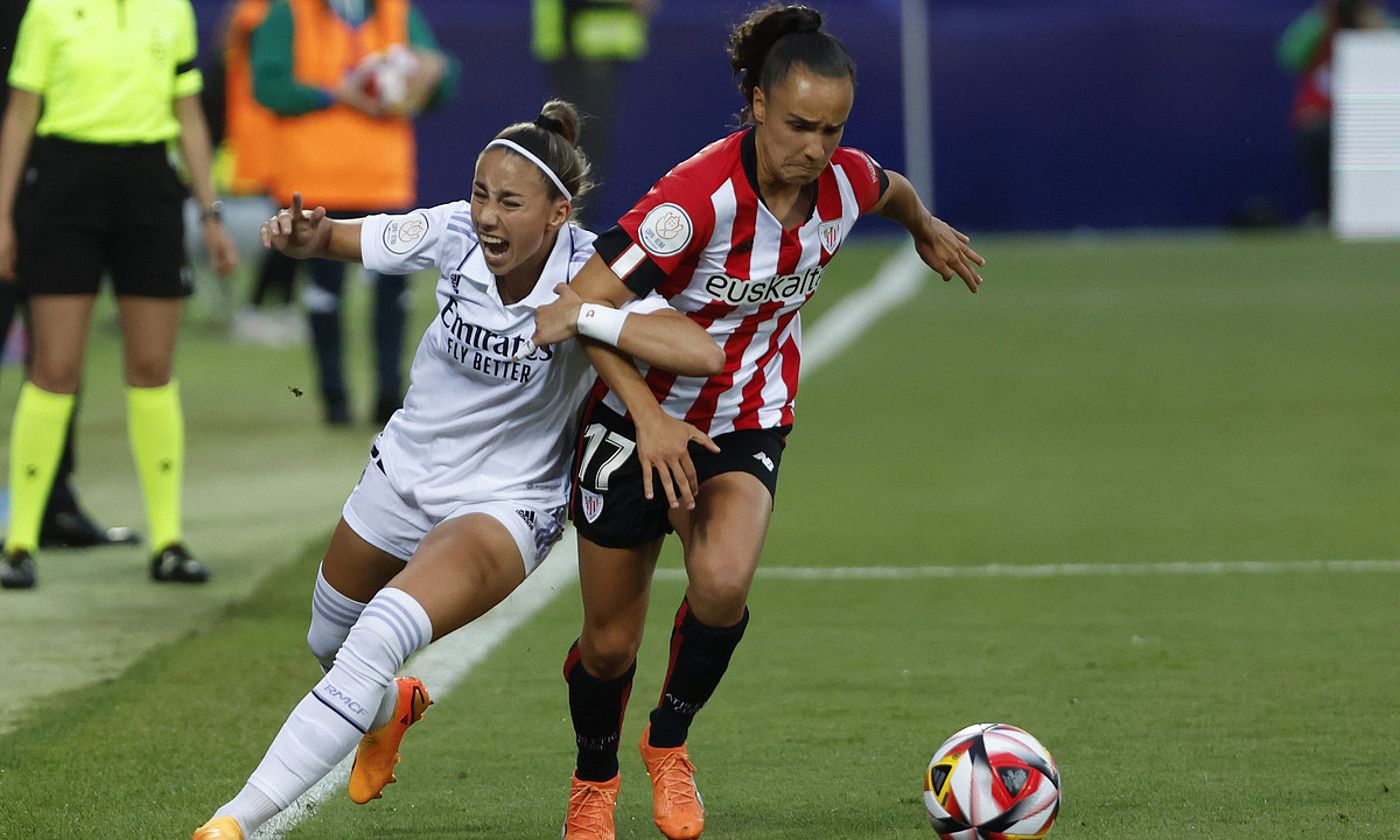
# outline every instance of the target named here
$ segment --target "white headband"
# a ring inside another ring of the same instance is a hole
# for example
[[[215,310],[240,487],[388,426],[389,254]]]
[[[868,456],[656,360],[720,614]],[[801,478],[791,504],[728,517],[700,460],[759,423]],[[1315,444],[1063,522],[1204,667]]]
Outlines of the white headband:
[[[543,171],[568,201],[572,202],[573,197],[571,193],[564,185],[562,181],[554,171],[542,160],[533,153],[519,144],[510,140],[497,138],[493,140],[487,145],[486,149],[496,146],[504,146],[518,153],[533,163]]]

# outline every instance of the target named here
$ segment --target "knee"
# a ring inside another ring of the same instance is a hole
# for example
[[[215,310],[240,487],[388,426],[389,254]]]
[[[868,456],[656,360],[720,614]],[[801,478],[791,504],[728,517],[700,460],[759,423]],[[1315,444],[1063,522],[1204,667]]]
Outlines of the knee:
[[[591,676],[604,680],[614,679],[625,673],[635,662],[640,645],[640,636],[618,627],[604,627],[592,629],[586,628],[580,638],[578,644],[581,662]]]
[[[162,387],[170,383],[171,373],[171,359],[155,356],[128,358],[125,365],[125,377],[128,385],[135,388],[153,388]]]
[[[690,580],[686,598],[695,617],[704,624],[716,627],[729,627],[742,620],[750,589],[750,581],[747,577],[736,575],[722,575]]]
[[[82,374],[77,366],[69,367],[64,365],[46,364],[36,358],[31,363],[28,379],[32,384],[46,392],[57,394],[76,394],[79,389]]]
[[[307,633],[307,646],[312,655],[322,667],[323,672],[328,672],[334,664],[335,657],[341,645],[344,641],[344,635],[338,634],[334,637],[324,632],[313,619],[312,624]]]

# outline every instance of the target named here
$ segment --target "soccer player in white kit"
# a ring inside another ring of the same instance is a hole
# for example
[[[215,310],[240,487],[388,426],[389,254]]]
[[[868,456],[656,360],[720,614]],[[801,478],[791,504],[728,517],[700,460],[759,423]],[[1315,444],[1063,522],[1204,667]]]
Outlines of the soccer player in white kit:
[[[415,354],[406,401],[376,439],[362,477],[346,503],[316,579],[308,643],[327,673],[294,709],[242,791],[193,834],[196,840],[243,840],[322,778],[359,742],[348,791],[357,803],[377,798],[392,776],[401,737],[430,702],[421,681],[393,676],[414,651],[472,621],[504,599],[544,558],[564,528],[576,408],[593,379],[587,358],[576,341],[533,349],[534,308],[559,297],[578,300],[566,284],[593,253],[593,234],[569,223],[573,201],[587,189],[587,161],[576,147],[579,118],[570,104],[554,100],[533,123],[518,123],[502,131],[477,158],[471,199],[402,214],[333,222],[321,207],[304,211],[299,198],[263,225],[263,242],[297,258],[325,257],[357,261],[378,272],[405,274],[436,267],[438,312]],[[590,306],[610,327],[596,338],[660,367],[701,375],[719,370],[723,353],[702,329],[654,296],[615,313]]]
[[[794,419],[801,351],[800,308],[817,292],[823,272],[861,215],[876,214],[897,222],[909,232],[922,259],[947,279],[957,274],[975,293],[982,261],[964,236],[930,214],[906,179],[841,141],[854,99],[854,63],[838,40],[821,28],[821,14],[803,5],[767,6],[757,10],[735,28],[729,44],[731,64],[746,100],[741,129],[706,147],[668,172],[597,244],[597,253],[573,284],[584,301],[612,306],[656,292],[703,327],[725,348],[726,362],[720,374],[695,377],[651,367],[643,377],[630,361],[607,350],[587,350],[607,387],[596,390],[584,409],[572,512],[578,535],[583,627],[564,664],[578,755],[565,818],[565,840],[614,840],[621,722],[635,670],[657,556],[666,533],[680,535],[689,585],[675,618],[665,679],[639,749],[652,785],[653,821],[669,840],[692,840],[702,834],[706,818],[686,744],[692,721],[716,690],[749,620],[747,601],[773,509],[783,449]],[[578,322],[572,302],[562,301],[539,308],[537,344],[571,336]],[[690,447],[682,486],[699,486],[694,508],[669,506],[651,492],[653,467],[664,485],[679,478],[673,465]],[[720,452],[698,448],[702,433],[713,436]]]

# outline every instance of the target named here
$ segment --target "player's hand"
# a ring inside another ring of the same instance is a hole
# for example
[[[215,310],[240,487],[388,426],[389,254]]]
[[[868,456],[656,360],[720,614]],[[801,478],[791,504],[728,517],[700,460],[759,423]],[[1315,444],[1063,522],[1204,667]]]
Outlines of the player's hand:
[[[986,260],[969,246],[970,239],[940,219],[929,214],[923,232],[915,241],[916,250],[923,261],[947,281],[956,276],[962,279],[972,293],[976,293],[982,280],[976,269],[986,264]]]
[[[577,325],[582,299],[568,283],[559,283],[554,288],[557,299],[536,309],[536,330],[532,337],[533,343],[537,346],[546,346],[558,343],[574,337],[578,334]]]
[[[302,259],[318,255],[329,241],[331,224],[326,220],[326,208],[319,206],[309,212],[303,208],[302,195],[295,191],[291,207],[282,209],[262,225],[260,231],[262,244],[266,248],[275,248],[290,257]]]
[[[644,496],[648,499],[654,498],[653,470],[658,477],[670,508],[694,509],[699,483],[688,449],[690,443],[695,442],[716,453],[721,451],[711,438],[690,424],[671,417],[658,409],[636,418],[637,453],[642,473]]]
[[[559,343],[577,335],[577,322],[582,301],[578,294],[566,283],[559,283],[553,289],[558,296],[556,300],[536,308],[535,315],[536,330],[512,357],[516,361],[521,361],[534,352],[537,348]]]
[[[439,53],[433,50],[413,48],[413,51],[418,61],[406,84],[406,93],[403,105],[398,109],[398,113],[411,118],[416,116],[423,111],[431,100],[447,68],[446,59]]]
[[[12,283],[16,281],[17,241],[13,222],[0,223],[0,281],[7,283]]]
[[[238,265],[239,259],[237,248],[220,221],[213,217],[204,223],[204,237],[213,268],[220,277],[228,277]]]

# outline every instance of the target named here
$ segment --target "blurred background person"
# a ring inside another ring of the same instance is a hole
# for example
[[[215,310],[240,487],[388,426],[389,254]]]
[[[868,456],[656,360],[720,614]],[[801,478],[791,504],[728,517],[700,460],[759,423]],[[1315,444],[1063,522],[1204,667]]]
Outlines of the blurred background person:
[[[591,162],[594,182],[606,190],[616,119],[616,107],[622,91],[620,77],[623,66],[645,57],[648,45],[648,26],[660,0],[532,0],[532,47],[536,58],[546,64],[553,95],[576,104],[586,120],[582,144]],[[583,224],[593,226],[609,220],[596,219],[596,211],[586,206],[578,210]]]
[[[416,144],[412,119],[423,111],[439,107],[451,97],[460,74],[460,62],[441,51],[424,17],[406,0],[277,0],[252,38],[253,89],[257,101],[280,116],[270,192],[279,203],[289,206],[293,190],[301,190],[309,206],[324,205],[334,219],[410,209],[416,202]],[[312,335],[325,420],[332,425],[346,425],[353,421],[343,363],[342,309],[345,273],[344,263],[317,259],[310,264],[311,282],[302,295]],[[402,359],[406,311],[405,278],[364,272],[374,291],[373,327],[377,389],[372,419],[381,425],[400,407],[403,391]]]
[[[251,37],[266,16],[273,0],[232,0],[225,8],[216,39],[222,49],[206,74],[205,111],[216,146],[214,176],[217,187],[236,202],[259,205],[252,212],[259,220],[272,212],[275,205],[268,196],[272,179],[278,116],[257,102],[253,93],[251,61]],[[259,250],[259,262],[246,303],[232,313],[232,334],[237,341],[283,347],[306,340],[307,328],[293,298],[297,263],[279,252]]]
[[[73,8],[59,0],[32,0],[21,21],[9,78],[11,90],[0,134],[0,280],[19,283],[29,297],[31,364],[14,414],[9,455],[11,506],[0,581],[7,588],[32,588],[36,580],[34,558],[43,508],[58,467],[81,376],[88,329],[102,276],[111,273],[122,331],[130,439],[145,498],[153,554],[150,574],[158,581],[203,582],[209,574],[183,544],[180,498],[184,453],[183,418],[172,368],[184,297],[191,293],[185,262],[183,204],[188,191],[167,158],[167,144],[176,141],[202,214],[204,236],[216,270],[225,275],[236,265],[236,252],[221,224],[221,207],[211,184],[209,137],[198,99],[203,80],[195,64],[197,43],[194,14],[188,0],[157,0]]]
[[[1334,38],[1338,31],[1362,29],[1382,29],[1394,26],[1395,21],[1386,11],[1382,0],[1319,0],[1315,6],[1297,18],[1284,33],[1277,46],[1277,56],[1283,67],[1298,77],[1297,87],[1290,113],[1290,125],[1310,190],[1310,221],[1325,222],[1330,218],[1331,187],[1331,121],[1333,106],[1331,81]]]

